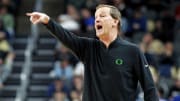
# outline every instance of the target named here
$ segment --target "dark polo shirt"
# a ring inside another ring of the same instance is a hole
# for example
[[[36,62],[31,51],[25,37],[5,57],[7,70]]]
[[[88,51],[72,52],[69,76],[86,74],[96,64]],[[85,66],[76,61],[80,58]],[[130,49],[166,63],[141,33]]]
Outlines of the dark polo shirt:
[[[46,26],[52,34],[54,36],[59,40],[66,46],[75,53],[78,58],[84,63],[85,67],[84,87],[83,92],[83,101],[135,101],[136,97],[136,92],[138,83],[139,81],[144,92],[144,97],[145,101],[158,101],[158,97],[156,91],[151,74],[149,68],[148,64],[143,54],[136,45],[130,43],[120,38],[116,38],[109,46],[108,48],[99,40],[95,39],[85,38],[79,37],[68,31],[64,29],[59,25],[54,22],[55,21],[50,20]]]

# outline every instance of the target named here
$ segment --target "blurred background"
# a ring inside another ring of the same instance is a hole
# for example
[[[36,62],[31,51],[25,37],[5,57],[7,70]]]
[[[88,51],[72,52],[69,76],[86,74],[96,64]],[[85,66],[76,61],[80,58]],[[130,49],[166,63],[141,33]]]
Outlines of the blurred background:
[[[138,45],[144,53],[150,66],[150,68],[155,84],[157,88],[160,101],[180,101],[180,0],[0,0],[0,101],[81,101],[82,94],[84,65],[65,47],[53,37],[50,35],[45,27],[41,25],[32,25],[29,20],[25,15],[26,12],[39,11],[47,14],[66,29],[81,37],[88,37],[95,38],[94,23],[94,17],[95,7],[99,4],[110,4],[116,6],[122,14],[121,25],[122,23],[120,36],[127,40],[132,42]],[[137,95],[137,101],[143,101],[143,93],[140,86]]]

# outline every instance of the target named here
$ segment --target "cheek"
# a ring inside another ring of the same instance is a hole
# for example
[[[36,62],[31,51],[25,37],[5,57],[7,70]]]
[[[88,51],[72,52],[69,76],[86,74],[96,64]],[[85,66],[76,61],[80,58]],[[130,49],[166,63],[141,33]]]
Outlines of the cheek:
[[[106,19],[104,20],[106,21],[104,21],[108,27],[112,27],[113,23],[112,19],[108,18]]]
[[[104,26],[106,27],[110,27],[111,25],[111,21],[110,23],[109,19],[105,19],[103,22]]]

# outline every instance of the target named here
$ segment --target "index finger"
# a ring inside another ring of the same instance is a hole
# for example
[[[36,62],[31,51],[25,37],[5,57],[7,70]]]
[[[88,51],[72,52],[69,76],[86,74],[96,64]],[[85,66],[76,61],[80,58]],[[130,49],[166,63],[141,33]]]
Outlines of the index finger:
[[[30,13],[26,13],[27,16],[32,16],[34,14]]]

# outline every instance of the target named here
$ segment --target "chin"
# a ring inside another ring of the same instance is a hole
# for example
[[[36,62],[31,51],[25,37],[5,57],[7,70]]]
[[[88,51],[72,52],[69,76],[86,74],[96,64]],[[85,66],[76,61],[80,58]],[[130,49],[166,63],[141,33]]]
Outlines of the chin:
[[[97,38],[98,37],[100,37],[104,34],[102,33],[96,33]]]

